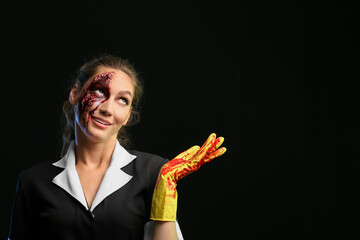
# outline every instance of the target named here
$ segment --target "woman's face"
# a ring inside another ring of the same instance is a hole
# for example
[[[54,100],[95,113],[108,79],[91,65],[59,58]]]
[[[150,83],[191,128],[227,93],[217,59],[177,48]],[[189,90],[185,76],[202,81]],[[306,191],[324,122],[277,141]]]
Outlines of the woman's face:
[[[75,105],[75,115],[76,123],[83,133],[87,137],[98,142],[106,141],[112,138],[116,138],[118,132],[122,126],[126,124],[130,116],[131,110],[131,105],[134,94],[134,87],[133,80],[125,73],[120,70],[116,70],[108,67],[99,67],[96,75],[87,81],[80,93],[79,93],[75,86],[71,91],[70,96],[70,102]]]

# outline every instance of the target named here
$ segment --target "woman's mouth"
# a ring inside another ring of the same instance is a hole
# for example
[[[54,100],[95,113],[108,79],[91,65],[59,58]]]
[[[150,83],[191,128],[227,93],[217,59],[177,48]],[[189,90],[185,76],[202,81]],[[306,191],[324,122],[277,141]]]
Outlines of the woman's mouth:
[[[97,117],[90,115],[90,116],[96,125],[102,127],[106,127],[111,125],[113,124],[109,121],[105,119]]]

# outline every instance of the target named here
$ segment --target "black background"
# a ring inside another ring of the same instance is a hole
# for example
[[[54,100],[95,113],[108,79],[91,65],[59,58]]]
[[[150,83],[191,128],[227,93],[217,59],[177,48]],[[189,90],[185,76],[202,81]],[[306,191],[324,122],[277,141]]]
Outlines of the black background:
[[[124,57],[132,61],[144,80],[146,92],[141,122],[131,129],[135,148],[170,158],[194,145],[201,145],[212,131],[225,137],[226,154],[179,182],[179,202],[178,217],[185,239],[258,239],[273,237],[284,239],[302,239],[359,236],[360,213],[359,180],[360,109],[358,105],[359,55],[359,15],[355,4],[341,1],[312,2],[226,1],[92,1],[10,1],[1,3],[1,111],[2,146],[1,151],[1,238],[6,240],[17,177],[21,170],[44,161],[54,161],[58,158],[61,144],[60,119],[62,102],[68,97],[70,75],[83,63],[100,53],[109,53]]]

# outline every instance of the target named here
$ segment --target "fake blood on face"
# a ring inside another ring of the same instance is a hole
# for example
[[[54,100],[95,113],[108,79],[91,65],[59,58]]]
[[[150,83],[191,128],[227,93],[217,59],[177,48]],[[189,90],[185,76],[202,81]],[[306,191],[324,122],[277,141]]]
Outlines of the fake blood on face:
[[[87,130],[89,121],[93,112],[99,107],[101,103],[105,102],[109,98],[110,94],[110,86],[109,88],[110,81],[113,77],[114,73],[112,72],[105,72],[107,73],[102,73],[94,77],[94,78],[88,87],[83,90],[79,98],[78,106],[79,112],[79,116],[84,122],[85,127]],[[97,104],[96,108],[90,111],[89,110],[96,102]],[[85,125],[86,115],[88,114],[87,120]]]

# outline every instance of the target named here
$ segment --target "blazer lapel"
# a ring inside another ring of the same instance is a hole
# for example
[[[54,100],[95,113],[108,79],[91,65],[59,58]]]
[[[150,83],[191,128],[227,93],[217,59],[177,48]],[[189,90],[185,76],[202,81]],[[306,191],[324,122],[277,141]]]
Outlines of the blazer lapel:
[[[135,159],[136,156],[129,154],[117,141],[112,157],[110,165],[106,172],[90,209],[92,211],[108,196],[123,186],[133,178],[120,169],[125,166]],[[57,185],[67,192],[73,197],[79,201],[87,210],[89,210],[81,184],[75,166],[76,161],[75,158],[75,145],[74,140],[70,146],[66,155],[61,159],[57,162],[52,165],[63,168],[65,169],[53,179],[53,183]]]
[[[88,206],[81,185],[75,166],[75,145],[74,140],[70,146],[66,155],[62,159],[57,162],[53,163],[54,166],[65,168],[62,172],[55,177],[52,182],[54,183],[70,194],[70,195],[76,199],[88,210]]]

